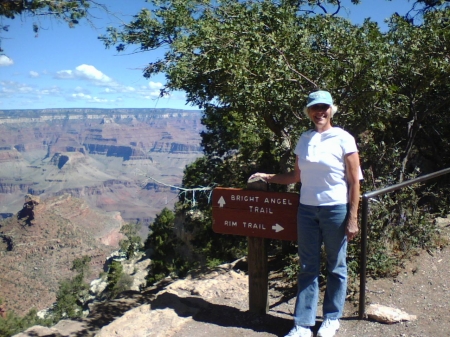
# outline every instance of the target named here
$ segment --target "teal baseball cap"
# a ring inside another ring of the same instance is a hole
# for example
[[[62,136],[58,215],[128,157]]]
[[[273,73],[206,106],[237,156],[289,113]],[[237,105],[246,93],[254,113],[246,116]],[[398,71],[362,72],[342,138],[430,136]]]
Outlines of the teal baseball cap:
[[[327,91],[317,91],[309,94],[306,107],[309,107],[316,104],[324,104],[333,105],[333,100],[331,94]]]

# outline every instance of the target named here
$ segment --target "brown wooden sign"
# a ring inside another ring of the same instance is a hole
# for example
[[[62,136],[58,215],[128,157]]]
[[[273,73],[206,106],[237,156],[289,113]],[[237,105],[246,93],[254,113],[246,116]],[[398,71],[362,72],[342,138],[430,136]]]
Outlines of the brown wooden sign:
[[[213,229],[216,233],[237,235],[293,241],[297,241],[297,227],[296,222],[297,210],[299,202],[299,195],[295,193],[270,192],[229,188],[216,188],[213,190],[212,203]]]

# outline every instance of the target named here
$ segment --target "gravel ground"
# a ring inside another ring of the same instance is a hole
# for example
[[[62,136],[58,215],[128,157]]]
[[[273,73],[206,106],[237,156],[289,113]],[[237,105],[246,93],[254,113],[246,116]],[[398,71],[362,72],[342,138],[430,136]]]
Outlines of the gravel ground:
[[[383,324],[366,318],[362,320],[358,320],[358,302],[350,300],[346,302],[345,312],[341,322],[341,327],[335,337],[423,337],[434,336],[441,337],[450,336],[450,248],[440,251],[424,252],[405,264],[398,277],[367,281],[366,296],[366,310],[370,303],[380,304],[401,310],[411,315],[416,315],[417,319],[413,321],[390,324]],[[192,321],[175,335],[179,337],[204,336],[226,337],[233,336],[244,336],[248,337],[257,336],[284,336],[292,326],[292,319],[291,315],[294,309],[295,299],[291,294],[290,298],[283,297],[281,293],[270,287],[270,311],[266,316],[262,317],[250,314],[247,308],[241,305],[246,301],[235,302],[228,299],[223,299],[223,305],[218,304],[210,305],[208,309],[196,315]],[[317,323],[313,330],[315,336],[322,320],[318,311]],[[357,300],[360,294],[356,294]]]

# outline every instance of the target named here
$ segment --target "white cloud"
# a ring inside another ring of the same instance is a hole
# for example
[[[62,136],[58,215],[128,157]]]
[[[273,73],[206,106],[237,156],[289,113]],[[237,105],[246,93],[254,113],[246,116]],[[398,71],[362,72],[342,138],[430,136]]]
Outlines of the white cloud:
[[[71,94],[71,99],[69,100],[83,100],[90,103],[104,103],[113,102],[106,99],[101,98],[82,93]]]
[[[36,81],[31,78],[46,78],[50,73],[43,70],[29,70],[27,75],[29,83],[6,80],[0,80],[0,98],[3,102],[10,101],[9,105],[24,106],[39,106],[59,104],[70,106],[125,106],[130,107],[140,105],[155,105],[168,104],[163,102],[183,100],[186,98],[177,96],[175,92],[160,98],[160,91],[164,86],[163,81],[145,81],[138,84],[117,82],[93,66],[79,63],[79,65],[71,69],[63,68],[57,72],[53,72],[54,77],[60,81]],[[64,79],[65,83],[60,82]]]
[[[61,95],[61,88],[54,86],[47,89],[43,89],[38,91],[40,95],[53,95],[51,96]]]
[[[143,95],[143,98],[148,99],[154,100],[157,99],[165,99],[170,97],[170,95],[166,94],[165,95],[161,97],[159,91],[154,91],[149,93],[147,91],[146,95]]]
[[[18,92],[21,93],[31,93],[35,90],[33,88],[24,84],[19,87],[18,88]]]
[[[157,82],[150,82],[148,86],[140,86],[138,91],[137,89],[136,93],[138,94],[142,97],[146,99],[151,99],[160,98],[161,91],[160,90],[163,86],[161,83]],[[168,96],[167,93],[164,97]]]
[[[97,97],[93,97],[89,102],[96,103],[106,103],[109,101],[106,99],[102,99]]]
[[[130,86],[125,86],[127,87],[123,87],[124,92],[135,92],[136,90],[135,88]]]
[[[16,92],[15,87],[17,84],[17,82],[9,81],[0,81],[0,92],[4,94],[9,94],[14,93]]]
[[[154,98],[159,97],[160,97],[160,93],[161,94],[159,90],[155,90],[157,91],[153,91],[147,94],[149,95],[146,95]],[[163,96],[166,97],[166,96],[167,95]]]
[[[0,55],[0,67],[3,66],[10,66],[14,64],[13,60],[5,55]]]
[[[61,97],[63,92],[61,88],[57,86],[47,86],[43,88],[40,88],[35,85],[30,85],[25,83],[21,83],[13,81],[0,81],[0,97],[8,99],[9,103],[13,102],[19,106],[27,107],[31,106],[32,108],[34,103],[41,102],[43,98],[50,98],[53,102],[57,97]]]
[[[149,83],[149,87],[152,89],[161,89],[163,86],[163,84],[159,82],[154,82],[150,81]]]
[[[97,82],[106,83],[110,83],[114,81],[109,77],[98,70],[93,66],[84,64],[83,64],[75,68],[77,69],[74,72],[77,77],[88,80]]]
[[[135,93],[138,92],[137,89],[131,86],[127,86],[118,84],[114,84],[116,85],[106,87],[103,91],[103,93],[110,94],[124,93],[125,94]]]
[[[74,74],[73,74],[72,70],[62,70],[57,72],[55,77],[59,79],[69,79],[74,78]]]
[[[92,97],[92,96],[82,93],[75,93],[77,94],[72,94],[71,97],[81,99],[91,99]]]
[[[55,78],[60,79],[78,79],[88,81],[96,85],[101,86],[110,86],[114,87],[119,86],[114,80],[93,66],[91,65],[83,64],[78,66],[73,70],[61,70],[56,73]]]
[[[9,95],[11,96],[15,94],[26,94],[33,93],[37,90],[28,84],[20,83],[13,81],[0,81],[0,92],[4,95]]]
[[[84,87],[78,86],[77,86],[72,90],[77,93],[90,94],[91,92],[90,90]]]
[[[160,82],[150,81],[145,85],[137,87],[122,84],[115,81],[92,65],[82,64],[71,70],[62,70],[57,72],[56,78],[63,79],[77,79],[86,81],[96,86],[99,86],[104,88],[102,92],[97,93],[98,96],[90,95],[90,92],[79,87],[74,90],[73,94],[68,97],[69,100],[83,100],[87,102],[100,103],[105,103],[118,102],[119,98],[118,95],[125,96],[121,99],[134,100],[144,99],[147,100],[155,100],[160,98],[161,93],[160,90],[165,86]],[[103,95],[101,94],[108,95],[107,98],[99,98]],[[168,98],[170,95],[166,95],[162,98]]]

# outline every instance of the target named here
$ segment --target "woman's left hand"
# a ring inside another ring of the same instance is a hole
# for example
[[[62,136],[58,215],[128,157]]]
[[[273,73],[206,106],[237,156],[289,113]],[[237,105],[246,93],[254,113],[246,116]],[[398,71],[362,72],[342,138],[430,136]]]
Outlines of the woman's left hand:
[[[348,221],[346,229],[347,240],[350,241],[358,234],[359,230],[357,219],[358,218],[350,218]]]

